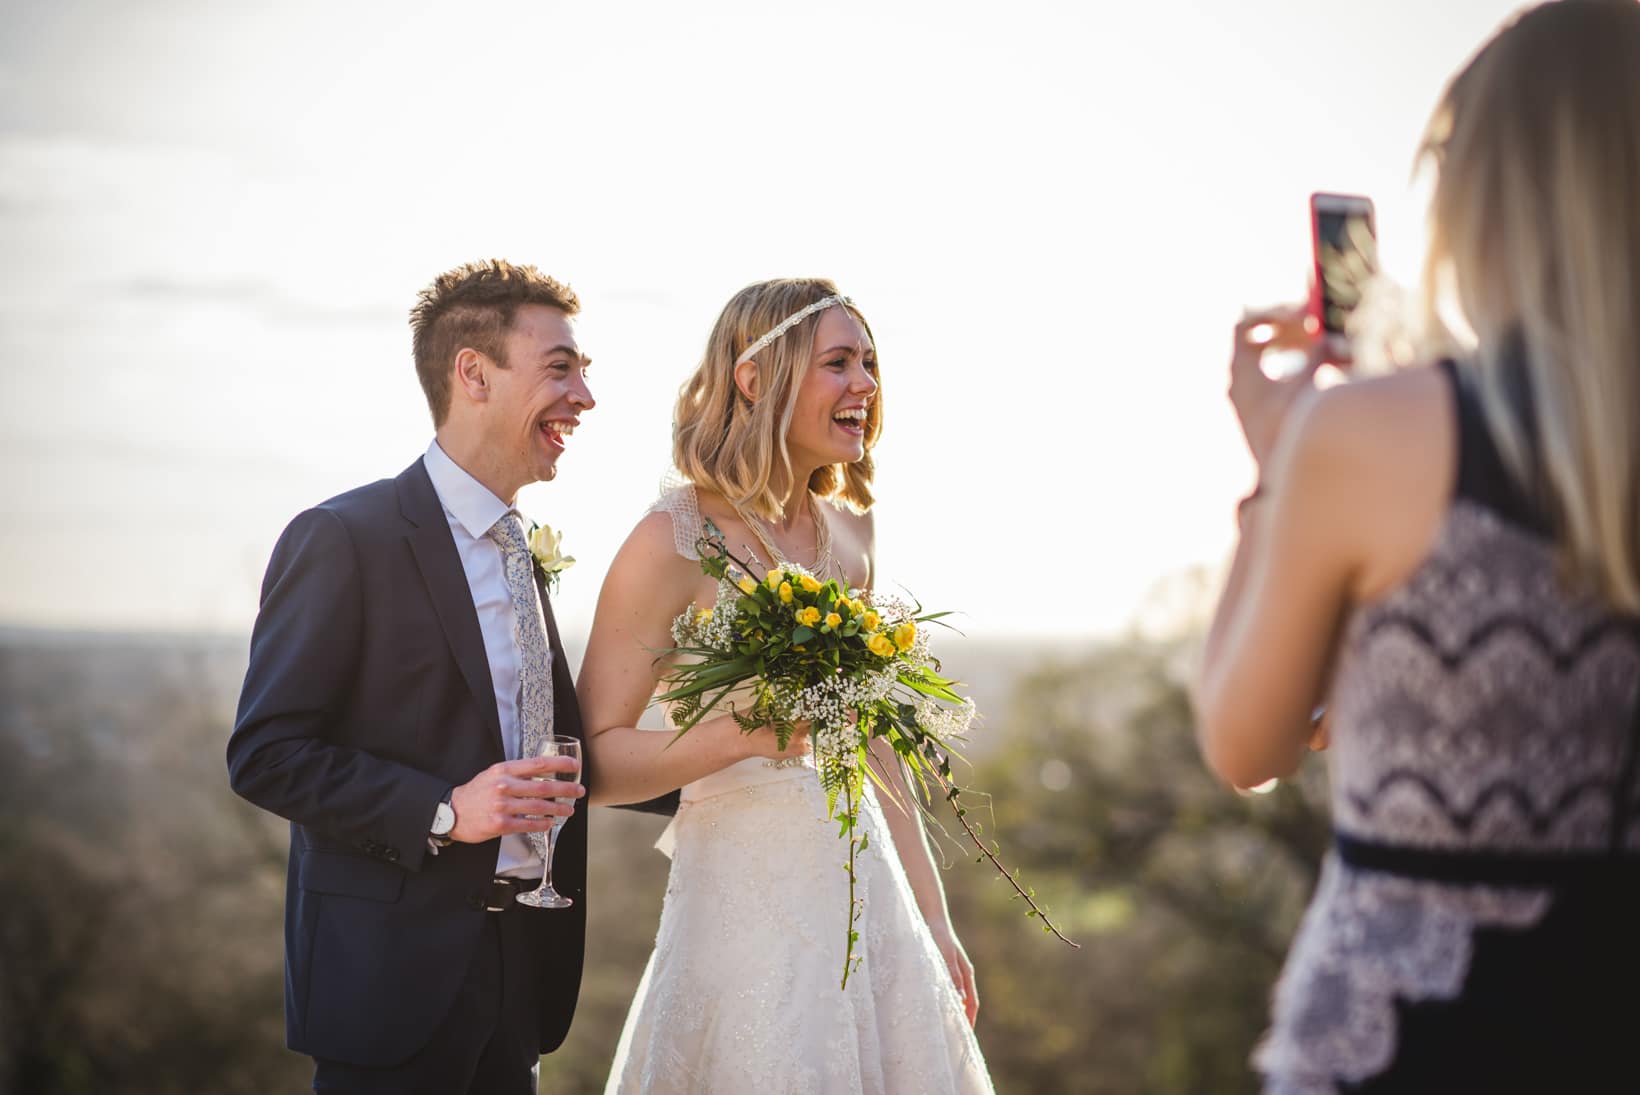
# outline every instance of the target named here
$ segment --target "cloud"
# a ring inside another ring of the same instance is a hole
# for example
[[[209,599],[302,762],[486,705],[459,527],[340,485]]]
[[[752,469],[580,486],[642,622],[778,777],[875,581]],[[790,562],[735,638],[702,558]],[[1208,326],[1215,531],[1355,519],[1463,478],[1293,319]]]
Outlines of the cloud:
[[[235,278],[211,279],[192,279],[156,274],[143,274],[97,287],[129,302],[170,308],[209,307],[231,308],[253,313],[273,323],[330,326],[400,324],[403,320],[403,310],[384,306],[319,300],[293,295],[265,280]]]
[[[89,137],[71,133],[47,135],[11,134],[0,137],[0,205],[32,212],[118,210],[151,203],[156,194],[193,200],[230,193],[244,185],[243,175],[236,164],[222,154],[191,146]]]

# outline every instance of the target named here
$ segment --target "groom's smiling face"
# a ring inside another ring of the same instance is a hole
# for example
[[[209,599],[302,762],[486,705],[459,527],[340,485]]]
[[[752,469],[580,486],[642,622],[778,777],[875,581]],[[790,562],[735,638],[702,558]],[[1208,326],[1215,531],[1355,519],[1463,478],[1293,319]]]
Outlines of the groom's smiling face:
[[[558,458],[565,451],[567,439],[579,422],[580,414],[596,405],[585,378],[591,360],[583,355],[576,340],[573,319],[557,308],[532,304],[518,307],[506,337],[506,367],[488,370],[488,382],[492,389],[484,439],[502,473],[520,487],[530,482],[554,479]]]

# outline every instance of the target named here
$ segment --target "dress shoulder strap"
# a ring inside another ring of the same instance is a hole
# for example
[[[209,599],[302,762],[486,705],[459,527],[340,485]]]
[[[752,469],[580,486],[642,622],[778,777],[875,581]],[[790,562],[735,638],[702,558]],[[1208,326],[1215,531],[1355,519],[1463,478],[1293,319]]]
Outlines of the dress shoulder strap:
[[[671,480],[663,488],[663,493],[648,512],[664,512],[670,516],[673,528],[674,547],[678,555],[692,561],[699,561],[699,554],[696,545],[704,533],[704,522],[699,506],[698,496],[694,483]]]
[[[1553,526],[1543,507],[1535,502],[1531,491],[1523,488],[1509,471],[1488,427],[1486,418],[1472,380],[1453,359],[1444,359],[1438,363],[1453,390],[1458,446],[1457,496],[1482,505],[1512,523],[1543,536],[1553,536]],[[1522,396],[1529,409],[1530,396]]]

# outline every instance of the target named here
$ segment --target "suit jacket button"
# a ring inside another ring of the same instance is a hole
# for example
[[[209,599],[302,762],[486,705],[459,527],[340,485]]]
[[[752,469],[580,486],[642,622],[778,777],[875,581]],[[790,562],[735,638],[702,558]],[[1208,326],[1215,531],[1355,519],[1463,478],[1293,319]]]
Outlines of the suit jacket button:
[[[388,846],[383,852],[384,857],[390,862],[396,862],[400,857],[399,850],[395,847]]]

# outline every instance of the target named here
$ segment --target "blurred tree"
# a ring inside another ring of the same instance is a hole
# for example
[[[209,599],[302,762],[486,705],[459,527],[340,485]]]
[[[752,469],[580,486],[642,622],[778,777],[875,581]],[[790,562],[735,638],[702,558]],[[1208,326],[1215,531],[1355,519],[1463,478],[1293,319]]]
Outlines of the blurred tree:
[[[1003,1089],[1048,1093],[1253,1091],[1257,1085],[1246,1059],[1267,1019],[1268,993],[1313,883],[1328,837],[1322,774],[1316,763],[1264,794],[1237,794],[1212,778],[1199,759],[1185,685],[1191,643],[1133,639],[1068,663],[1046,663],[1019,681],[1005,719],[991,720],[1004,739],[987,747],[969,782],[991,794],[988,832],[999,835],[1004,856],[1083,949],[1076,951],[1030,932],[1006,886],[971,866],[946,873],[955,919],[979,971],[981,1001],[980,1040]],[[955,857],[963,847],[947,838],[941,844]]]
[[[0,768],[0,958],[0,1083],[17,1092],[255,1093],[304,1087],[311,1070],[305,1060],[282,1049],[281,902],[285,827],[237,800],[226,787],[222,756],[235,679],[243,664],[237,644],[193,640],[148,642],[102,638],[0,646],[0,732],[8,763]]]
[[[1037,932],[986,867],[968,864],[945,873],[957,926],[977,965],[983,1004],[979,1033],[1001,1092],[1234,1092],[1254,1089],[1246,1057],[1265,1021],[1268,990],[1327,843],[1318,765],[1266,795],[1240,796],[1216,784],[1198,759],[1182,682],[1188,642],[1138,638],[1059,661],[1071,647],[953,643],[952,664],[976,666],[994,711],[977,729],[971,783],[995,795],[973,811],[1083,949],[1076,952]],[[227,787],[222,755],[244,662],[242,643],[185,639],[75,639],[0,633],[0,1012],[0,1093],[258,1093],[306,1088],[310,1062],[283,1049],[281,924],[286,834],[284,824],[236,799]],[[627,1007],[654,940],[668,864],[652,847],[660,819],[600,809],[590,879],[594,919],[578,1016],[565,1047],[542,1062],[543,1091],[600,1092]]]

